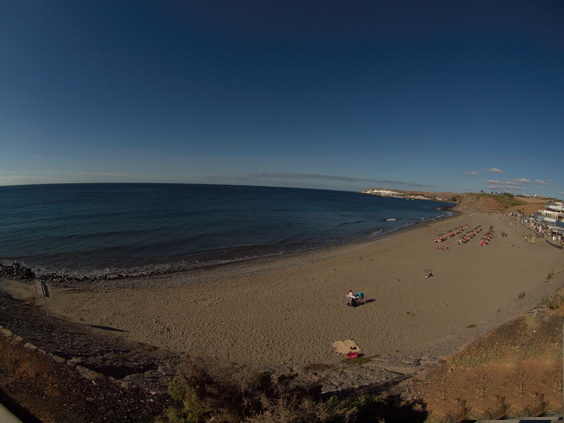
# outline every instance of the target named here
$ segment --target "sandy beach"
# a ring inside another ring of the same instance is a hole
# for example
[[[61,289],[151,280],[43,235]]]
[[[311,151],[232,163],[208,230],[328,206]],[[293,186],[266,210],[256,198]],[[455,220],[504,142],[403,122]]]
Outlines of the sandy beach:
[[[534,244],[530,242],[531,232],[500,214],[464,212],[445,220],[424,224],[371,241],[271,259],[253,261],[236,265],[136,280],[113,281],[105,286],[52,287],[52,297],[47,299],[51,314],[76,322],[116,329],[115,336],[195,356],[207,357],[254,366],[293,365],[311,363],[337,363],[342,357],[331,348],[334,341],[353,338],[367,357],[409,354],[433,361],[456,351],[488,330],[530,310],[563,284],[564,252],[539,239]],[[470,229],[480,225],[483,231],[466,244],[456,245],[457,236],[439,244],[433,242],[437,235],[464,224]],[[345,295],[349,289],[364,292],[368,301],[356,308],[346,306]],[[491,226],[495,227],[495,235],[486,247],[478,243]],[[12,291],[21,296],[28,295],[14,286]]]

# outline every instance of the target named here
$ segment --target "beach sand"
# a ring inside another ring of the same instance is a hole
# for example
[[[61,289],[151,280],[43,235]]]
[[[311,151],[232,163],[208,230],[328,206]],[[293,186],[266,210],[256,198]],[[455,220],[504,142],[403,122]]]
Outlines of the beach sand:
[[[52,287],[52,297],[47,299],[51,314],[80,323],[116,329],[115,336],[183,353],[193,357],[207,357],[254,366],[301,365],[309,363],[336,363],[343,358],[331,348],[334,341],[353,339],[367,357],[409,354],[430,361],[445,357],[494,327],[531,309],[563,284],[564,252],[539,239],[534,245],[523,238],[531,233],[502,215],[475,212],[458,214],[452,218],[420,225],[374,240],[316,251],[157,277],[108,282],[106,286]],[[481,224],[482,232],[467,244],[455,245],[456,236],[440,244],[432,242],[439,233],[467,223],[469,230]],[[366,293],[367,303],[355,308],[346,306],[345,295],[349,289]],[[479,241],[490,226],[494,226],[496,235],[487,246],[479,246]],[[508,233],[507,237],[500,237],[502,230]]]

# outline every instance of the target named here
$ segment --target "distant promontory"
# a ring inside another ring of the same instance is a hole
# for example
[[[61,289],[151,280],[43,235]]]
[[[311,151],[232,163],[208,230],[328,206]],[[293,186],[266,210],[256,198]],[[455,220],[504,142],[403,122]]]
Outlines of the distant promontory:
[[[544,197],[534,196],[516,195],[509,193],[472,193],[432,192],[416,191],[394,190],[382,188],[370,188],[362,191],[362,193],[376,196],[437,201],[457,203],[456,210],[508,213],[516,213],[528,215],[535,213],[538,209],[543,209],[551,200]]]
[[[384,197],[388,197],[412,199],[439,201],[458,203],[464,195],[455,193],[445,192],[436,193],[420,191],[414,191],[394,190],[379,188],[370,188],[361,192],[367,194]]]

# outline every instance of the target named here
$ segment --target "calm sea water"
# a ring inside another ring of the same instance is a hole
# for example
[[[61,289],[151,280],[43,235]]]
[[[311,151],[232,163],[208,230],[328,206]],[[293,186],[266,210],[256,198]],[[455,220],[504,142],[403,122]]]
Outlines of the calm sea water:
[[[318,248],[375,237],[413,224],[439,218],[448,214],[444,209],[451,204],[377,197],[351,192],[265,187],[166,184],[64,184],[0,187],[0,262],[7,263],[15,261],[30,267],[37,273],[54,273],[78,276],[98,276],[122,273],[132,274],[184,270],[204,266]]]

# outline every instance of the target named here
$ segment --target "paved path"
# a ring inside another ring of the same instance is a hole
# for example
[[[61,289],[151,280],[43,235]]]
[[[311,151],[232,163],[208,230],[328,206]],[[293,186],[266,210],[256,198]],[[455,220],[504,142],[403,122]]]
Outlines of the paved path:
[[[11,412],[9,412],[1,403],[0,406],[0,422],[5,423],[22,423],[22,421],[14,416]]]

